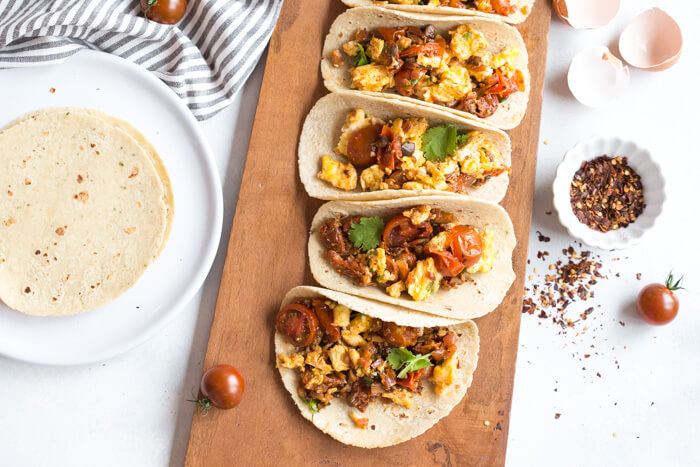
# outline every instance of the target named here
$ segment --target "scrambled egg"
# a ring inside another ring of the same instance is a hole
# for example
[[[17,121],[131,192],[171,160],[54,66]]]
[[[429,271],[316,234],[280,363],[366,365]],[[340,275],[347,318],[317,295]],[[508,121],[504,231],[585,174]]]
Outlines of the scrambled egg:
[[[344,305],[338,304],[333,307],[334,319],[332,324],[336,326],[343,327],[349,325],[350,321],[351,310]]]
[[[382,393],[382,397],[392,400],[396,404],[403,406],[407,408],[411,408],[413,404],[412,395],[408,390],[402,388],[391,391],[393,392]]]
[[[422,53],[418,53],[416,60],[417,64],[427,67],[436,68],[440,68],[442,61],[442,57],[438,55],[428,56]]]
[[[289,354],[291,355],[279,354],[279,366],[286,368],[292,369],[296,368],[300,368],[304,366],[304,357],[299,354]]]
[[[331,365],[336,372],[340,372],[345,371],[350,369],[350,361],[348,353],[348,348],[341,344],[338,344],[328,350],[328,354],[331,361]]]
[[[378,248],[371,250],[367,253],[368,263],[368,267],[370,271],[375,277],[378,283],[383,283],[396,280],[396,276],[393,272],[386,269],[386,251],[382,248]]]
[[[351,320],[350,324],[345,328],[349,331],[353,333],[360,334],[365,332],[370,329],[373,323],[373,319],[369,316],[364,314],[359,313],[355,318]]]
[[[342,45],[343,51],[349,56],[354,57],[358,52],[357,42],[353,40],[351,40]]]
[[[508,71],[511,71],[515,69],[516,60],[519,55],[519,49],[512,47],[503,50],[503,51],[493,56],[491,63],[492,68],[496,69],[505,66]]]
[[[360,356],[359,351],[354,348],[349,348],[348,351],[348,356],[351,363],[353,367],[356,367],[358,363]]]
[[[369,58],[374,61],[379,61],[379,59],[384,47],[384,40],[374,37],[370,41],[366,49],[366,53]]]
[[[385,174],[383,170],[376,164],[363,170],[360,176],[360,182],[361,188],[365,191],[375,191],[388,188],[388,185],[383,181]]]
[[[436,392],[441,396],[447,387],[453,384],[456,378],[457,370],[457,362],[456,353],[440,365],[436,365],[433,370],[433,374],[430,379],[434,383]]]
[[[406,289],[405,285],[403,281],[397,281],[391,285],[386,288],[386,292],[392,297],[397,298],[399,298],[402,292],[406,290]]]
[[[420,97],[427,102],[449,102],[457,100],[461,98],[472,90],[472,85],[468,70],[463,66],[457,64],[452,66],[447,67],[444,73],[439,78],[438,84],[425,87],[419,90]]]
[[[482,33],[473,30],[470,26],[464,25],[460,25],[454,30],[449,32],[452,36],[450,44],[450,48],[457,58],[463,61],[467,60],[472,56],[483,56],[487,51],[488,45]]]
[[[426,249],[429,245],[430,246],[439,251],[446,250],[450,243],[450,238],[451,236],[449,232],[444,231],[430,239],[426,245]]]
[[[355,189],[357,185],[357,173],[354,166],[350,163],[345,164],[333,159],[327,155],[322,156],[322,169],[318,176],[319,179],[327,181],[333,186],[340,189],[348,191]]]
[[[438,166],[434,163],[430,161],[426,161],[425,168],[421,168],[416,175],[416,179],[429,187],[439,190],[445,190],[449,187],[446,182],[446,178],[445,173],[441,172]]]
[[[480,232],[482,239],[482,255],[477,263],[476,263],[467,269],[467,273],[473,274],[480,271],[486,273],[491,270],[497,256],[497,251],[495,243],[495,234],[489,230],[485,229]]]
[[[332,370],[331,366],[328,363],[322,353],[322,348],[318,347],[312,352],[308,353],[306,357],[305,364],[312,366],[317,369],[323,374],[329,374]]]
[[[364,338],[358,334],[349,331],[345,329],[341,331],[341,336],[344,342],[350,346],[354,347],[358,347],[364,344],[365,342]]]
[[[427,221],[431,212],[431,207],[427,205],[423,205],[401,212],[405,217],[409,218],[413,225],[419,225],[422,223]]]
[[[385,65],[378,65],[370,63],[362,66],[351,68],[350,72],[352,79],[351,88],[363,91],[380,92],[385,88],[394,86],[394,78]]]
[[[432,256],[428,258],[417,262],[413,270],[410,271],[406,279],[406,287],[409,295],[416,301],[422,301],[426,299],[432,294],[438,291],[440,286],[441,275],[437,270]]]
[[[341,136],[335,150],[336,153],[347,156],[347,146],[350,135],[355,131],[361,128],[378,123],[382,123],[381,121],[365,113],[364,110],[358,108],[352,110],[347,114],[345,122],[341,130]]]

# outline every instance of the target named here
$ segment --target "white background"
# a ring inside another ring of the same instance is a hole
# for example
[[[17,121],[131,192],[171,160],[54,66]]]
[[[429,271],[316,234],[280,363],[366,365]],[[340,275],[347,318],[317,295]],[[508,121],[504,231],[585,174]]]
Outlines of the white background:
[[[656,1],[680,22],[685,41],[683,57],[674,68],[658,74],[632,70],[631,86],[623,96],[601,109],[587,109],[575,101],[567,89],[565,77],[569,61],[578,50],[589,45],[615,45],[622,28],[637,14],[655,3],[648,0],[623,0],[622,11],[610,25],[595,31],[576,31],[554,19],[550,35],[530,252],[529,275],[542,275],[550,262],[536,259],[537,250],[547,250],[554,254],[573,242],[551,214],[551,183],[555,168],[565,151],[582,139],[598,135],[618,135],[650,147],[663,163],[668,185],[668,199],[661,222],[640,246],[619,252],[599,252],[608,278],[595,285],[595,299],[568,307],[573,317],[590,306],[596,307],[584,333],[582,324],[562,335],[550,321],[523,315],[509,437],[507,465],[699,465],[700,453],[694,444],[700,437],[700,363],[698,271],[700,156],[698,145],[700,62],[698,58],[700,4],[694,0]],[[262,74],[262,63],[233,105],[202,125],[215,155],[224,187],[225,211],[223,240],[217,259],[202,291],[163,332],[147,343],[118,358],[97,365],[73,368],[54,368],[29,365],[0,358],[0,466],[66,465],[143,466],[182,465],[194,406],[183,401],[196,392],[213,312]],[[651,327],[635,317],[633,305],[637,291],[648,281],[661,281],[670,268],[686,275],[687,292],[680,292],[681,310],[677,319],[666,327]],[[553,238],[549,244],[537,241],[536,229]]]

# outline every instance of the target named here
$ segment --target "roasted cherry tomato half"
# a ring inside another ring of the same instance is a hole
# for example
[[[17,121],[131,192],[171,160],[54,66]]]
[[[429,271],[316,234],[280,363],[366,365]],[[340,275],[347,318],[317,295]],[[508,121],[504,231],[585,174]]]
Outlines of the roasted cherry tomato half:
[[[415,226],[406,216],[398,215],[389,221],[386,225],[382,234],[382,239],[386,248],[391,248],[401,246],[409,242],[418,238],[429,237],[432,232],[432,228],[428,222]]]
[[[425,250],[433,259],[438,272],[446,277],[455,277],[465,269],[465,265],[450,252],[446,250],[432,251]]]
[[[399,53],[402,58],[414,56],[421,54],[429,57],[442,55],[443,51],[442,47],[436,42],[430,42],[408,48]]]
[[[293,303],[284,307],[278,312],[276,320],[276,328],[278,332],[288,337],[290,342],[297,347],[303,347],[312,343],[318,332],[319,320],[312,310],[305,306],[297,303]]]
[[[664,285],[657,283],[646,285],[639,293],[636,304],[637,311],[641,318],[648,323],[655,325],[660,325],[667,324],[675,318],[679,309],[679,302],[674,291],[681,289],[682,277],[674,283],[673,275],[670,273]]]
[[[407,347],[416,344],[420,329],[420,328],[405,326],[401,326],[391,322],[383,322],[381,332],[382,336],[386,339],[388,343],[395,347]]]
[[[318,318],[320,326],[324,335],[324,340],[330,343],[336,343],[340,338],[340,332],[338,327],[332,324],[334,319],[334,315],[332,309],[321,299],[312,299],[312,305],[315,313]]]
[[[245,383],[243,378],[239,371],[232,365],[223,364],[217,365],[209,369],[203,374],[200,385],[200,390],[205,399],[198,401],[201,407],[205,400],[215,407],[222,409],[230,409],[236,407],[242,400],[245,388]]]
[[[404,65],[395,75],[395,88],[402,96],[411,96],[415,93],[414,88],[426,74],[427,68],[421,66],[414,63]]]
[[[347,149],[348,160],[358,169],[364,169],[374,164],[376,156],[373,152],[373,148],[381,133],[382,129],[382,124],[375,124],[366,126],[352,132],[348,138]]]
[[[450,248],[455,257],[464,264],[464,267],[469,267],[479,261],[483,252],[483,244],[482,239],[478,232],[472,227],[462,225],[458,225],[451,228],[450,244]]]
[[[396,162],[401,160],[402,152],[400,140],[396,138],[394,133],[389,126],[384,125],[380,133],[381,138],[385,144],[381,147],[377,147],[377,160],[379,168],[383,170],[386,174],[391,174],[394,170],[396,166]]]
[[[495,13],[504,16],[508,16],[516,12],[517,7],[511,4],[510,0],[490,0],[491,6]]]
[[[184,15],[186,11],[187,4],[186,0],[140,0],[140,4],[146,18],[152,21],[164,24],[174,24],[180,21]]]

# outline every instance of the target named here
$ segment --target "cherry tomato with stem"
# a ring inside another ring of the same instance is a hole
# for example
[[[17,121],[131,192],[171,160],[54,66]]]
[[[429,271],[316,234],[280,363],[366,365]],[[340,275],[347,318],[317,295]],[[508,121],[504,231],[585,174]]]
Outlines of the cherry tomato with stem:
[[[637,298],[636,307],[638,313],[643,320],[650,324],[657,325],[663,325],[668,323],[674,319],[678,313],[679,305],[678,299],[674,293],[677,290],[684,290],[681,284],[683,277],[682,275],[676,282],[671,271],[664,284],[655,283],[645,286],[640,292]]]
[[[187,4],[186,0],[140,0],[140,5],[145,17],[152,21],[163,24],[175,24],[180,21],[186,12]]]
[[[187,400],[198,404],[198,410],[201,415],[206,416],[209,410],[213,407],[226,410],[231,409],[239,405],[243,397],[245,386],[245,382],[241,374],[233,365],[221,364],[208,369],[203,375],[200,384],[200,391],[203,397],[196,400]]]

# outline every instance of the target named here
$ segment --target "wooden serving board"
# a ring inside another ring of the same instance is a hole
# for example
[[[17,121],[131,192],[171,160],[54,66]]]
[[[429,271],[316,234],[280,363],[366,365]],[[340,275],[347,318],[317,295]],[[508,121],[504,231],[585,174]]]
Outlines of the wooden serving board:
[[[186,460],[188,466],[332,465],[337,466],[366,465],[504,465],[505,458],[532,205],[550,12],[547,0],[538,0],[528,20],[520,28],[528,48],[533,85],[528,111],[520,127],[510,132],[513,149],[510,188],[503,204],[512,218],[518,243],[513,258],[517,278],[499,309],[477,320],[481,338],[479,363],[466,398],[443,420],[419,437],[394,447],[370,450],[346,446],[325,435],[303,417],[284,388],[275,365],[273,336],[275,315],[285,293],[296,285],[315,284],[308,266],[306,246],[311,219],[322,202],[308,197],[299,179],[297,167],[297,146],[303,121],[316,100],[326,93],[319,71],[322,44],[333,20],[346,8],[339,0],[285,1],[270,47],[219,293],[204,368],[227,362],[239,368],[246,380],[245,400],[235,409],[194,416]]]

